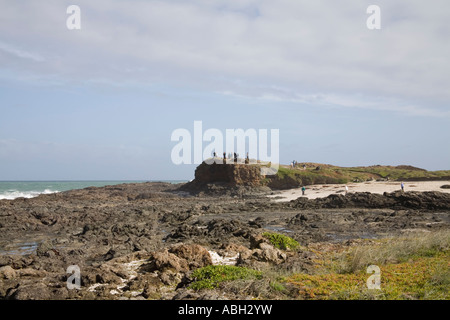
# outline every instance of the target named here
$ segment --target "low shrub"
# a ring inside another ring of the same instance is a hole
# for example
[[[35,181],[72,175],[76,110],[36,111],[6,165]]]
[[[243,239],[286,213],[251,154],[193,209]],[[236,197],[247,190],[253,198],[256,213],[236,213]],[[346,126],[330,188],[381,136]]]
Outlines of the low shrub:
[[[195,290],[206,289],[213,289],[218,287],[220,283],[227,281],[239,280],[248,279],[258,279],[262,278],[262,272],[255,270],[243,267],[226,265],[211,265],[194,270],[192,275],[195,280],[189,287]]]
[[[288,249],[295,249],[299,247],[299,243],[295,240],[289,237],[282,234],[276,233],[266,232],[262,234],[262,236],[268,239],[272,245],[276,247],[277,248],[285,250]]]

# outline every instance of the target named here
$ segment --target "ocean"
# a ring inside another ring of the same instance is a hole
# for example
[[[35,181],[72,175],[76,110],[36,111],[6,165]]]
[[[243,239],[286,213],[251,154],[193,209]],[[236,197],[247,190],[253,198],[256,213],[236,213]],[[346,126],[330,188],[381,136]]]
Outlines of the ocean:
[[[32,198],[42,194],[48,194],[77,189],[82,189],[88,187],[100,187],[108,185],[114,185],[128,183],[153,182],[148,180],[143,180],[141,181],[0,181],[0,200],[4,199],[11,200],[21,197],[28,198]],[[157,180],[163,182],[175,183],[188,182],[183,180]]]

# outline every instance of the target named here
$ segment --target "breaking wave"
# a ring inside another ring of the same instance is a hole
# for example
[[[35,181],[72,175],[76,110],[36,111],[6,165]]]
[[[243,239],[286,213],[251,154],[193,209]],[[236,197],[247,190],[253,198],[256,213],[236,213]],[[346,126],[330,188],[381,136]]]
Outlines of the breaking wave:
[[[13,200],[17,198],[23,197],[24,198],[31,198],[39,196],[41,194],[48,194],[57,193],[60,191],[55,191],[48,189],[43,190],[45,191],[28,191],[8,190],[1,193],[0,194],[0,200]]]

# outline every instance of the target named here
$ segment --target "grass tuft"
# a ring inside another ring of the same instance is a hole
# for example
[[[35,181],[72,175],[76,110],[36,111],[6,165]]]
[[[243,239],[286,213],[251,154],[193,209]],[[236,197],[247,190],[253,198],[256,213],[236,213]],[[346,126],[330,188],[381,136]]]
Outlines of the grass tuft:
[[[399,263],[408,261],[410,259],[422,257],[432,257],[442,252],[450,250],[450,231],[441,231],[438,232],[420,235],[412,235],[402,238],[388,239],[380,240],[377,244],[358,246],[347,252],[339,256],[337,260],[337,273],[349,273],[358,271],[372,264],[379,265],[389,263]]]
[[[399,238],[376,240],[361,243],[344,251],[337,247],[333,249],[334,255],[329,250],[324,252],[316,249],[318,271],[314,274],[297,273],[287,277],[286,282],[297,287],[299,298],[310,299],[384,299],[393,300],[420,299],[435,300],[442,299],[446,300],[450,299],[450,231],[446,230],[433,233],[423,234]],[[368,265],[377,265],[380,269],[381,289],[368,289],[367,281],[371,274],[366,272]]]

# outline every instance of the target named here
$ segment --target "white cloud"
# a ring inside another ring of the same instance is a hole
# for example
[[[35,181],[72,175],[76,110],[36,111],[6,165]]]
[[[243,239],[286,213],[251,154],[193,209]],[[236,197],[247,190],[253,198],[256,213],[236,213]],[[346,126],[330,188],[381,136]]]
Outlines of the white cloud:
[[[44,61],[44,58],[37,54],[30,52],[28,52],[14,46],[0,41],[0,51],[7,53],[19,58],[28,59],[38,62],[40,62]]]
[[[13,56],[41,62],[33,65],[8,62],[14,57],[0,57],[2,63],[15,71],[20,79],[24,74],[45,78],[57,75],[63,83],[69,81],[95,81],[156,83],[161,82],[185,85],[197,89],[268,99],[296,100],[321,105],[328,103],[340,106],[402,111],[409,114],[433,116],[448,116],[450,72],[450,55],[448,14],[450,3],[444,0],[437,0],[431,4],[420,0],[410,1],[378,1],[382,15],[382,29],[378,31],[366,29],[366,9],[370,1],[233,0],[157,1],[77,1],[81,9],[82,30],[68,31],[65,26],[66,7],[72,3],[54,0],[37,3],[33,1],[1,1],[0,22],[0,49]],[[285,88],[286,92],[276,90],[267,92],[267,87]],[[359,96],[364,98],[353,101]]]
[[[269,102],[292,103],[302,105],[312,106],[337,107],[373,110],[394,112],[409,116],[416,116],[439,117],[450,118],[450,110],[410,104],[400,99],[379,97],[370,97],[356,94],[352,95],[348,94],[320,93],[310,94],[299,94],[294,92],[290,92],[286,89],[276,88],[276,90],[262,92],[257,95],[248,95],[231,91],[216,92],[226,96],[232,96],[240,99],[253,100],[262,103]]]

